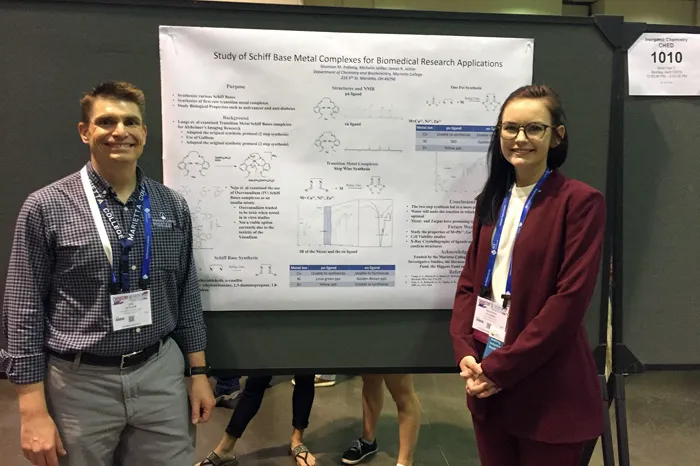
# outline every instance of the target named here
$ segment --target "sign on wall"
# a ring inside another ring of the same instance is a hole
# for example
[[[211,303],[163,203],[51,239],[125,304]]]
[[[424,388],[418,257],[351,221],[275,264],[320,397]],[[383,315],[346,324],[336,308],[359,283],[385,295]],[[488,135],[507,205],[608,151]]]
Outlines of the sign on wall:
[[[628,68],[629,94],[640,96],[700,96],[700,35],[696,34],[664,33],[643,33],[628,51]]]

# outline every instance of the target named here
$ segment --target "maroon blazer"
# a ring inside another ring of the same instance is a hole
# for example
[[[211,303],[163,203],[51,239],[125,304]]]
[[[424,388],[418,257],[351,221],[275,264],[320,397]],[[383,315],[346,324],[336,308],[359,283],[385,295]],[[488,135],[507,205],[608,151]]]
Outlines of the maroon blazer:
[[[472,325],[477,297],[482,287],[490,251],[494,225],[481,225],[475,215],[472,240],[458,285],[450,326],[456,362],[469,355],[480,361],[485,375],[503,390],[485,399],[468,396],[467,404],[474,417],[501,421],[504,428],[514,436],[549,443],[572,443],[593,439],[602,433],[604,415],[602,394],[598,380],[596,367],[583,323],[584,315],[591,300],[600,270],[607,205],[602,194],[584,183],[570,179],[555,170],[541,186],[513,248],[512,281],[512,297],[505,344],[481,361],[485,345],[473,337]]]

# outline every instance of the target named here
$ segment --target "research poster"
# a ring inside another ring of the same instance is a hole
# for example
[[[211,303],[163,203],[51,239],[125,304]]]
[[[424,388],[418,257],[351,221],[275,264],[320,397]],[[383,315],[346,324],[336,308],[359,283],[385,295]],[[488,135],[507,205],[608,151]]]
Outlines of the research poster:
[[[470,238],[476,197],[487,177],[487,152],[502,101],[515,89],[532,81],[534,43],[533,39],[312,32],[160,26],[164,183],[184,195],[191,210],[196,265],[205,310],[450,309]]]
[[[666,33],[643,33],[630,48],[628,52],[628,70],[629,94],[633,96],[700,96],[700,34]]]

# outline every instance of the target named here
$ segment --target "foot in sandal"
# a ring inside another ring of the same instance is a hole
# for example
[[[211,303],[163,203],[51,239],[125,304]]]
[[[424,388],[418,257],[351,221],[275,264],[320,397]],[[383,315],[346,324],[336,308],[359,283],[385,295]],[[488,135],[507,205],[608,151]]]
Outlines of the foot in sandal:
[[[299,443],[293,442],[290,446],[290,454],[296,462],[297,466],[315,466],[316,462],[315,458],[308,449],[303,443]]]
[[[212,451],[204,460],[194,466],[238,466],[239,464],[235,456],[229,456],[221,454],[217,454],[216,451]]]

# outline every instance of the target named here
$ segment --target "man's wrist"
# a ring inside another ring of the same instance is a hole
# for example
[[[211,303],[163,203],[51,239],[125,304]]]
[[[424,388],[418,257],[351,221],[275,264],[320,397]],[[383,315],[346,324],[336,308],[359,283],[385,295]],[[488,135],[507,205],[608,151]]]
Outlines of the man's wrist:
[[[204,377],[204,378],[208,377],[210,370],[209,366],[205,365],[200,366],[190,366],[185,369],[185,376],[194,378],[199,377]]]
[[[187,353],[187,360],[188,366],[192,367],[201,366],[206,366],[207,364],[206,359],[206,355],[204,351],[198,351],[200,352]]]
[[[185,377],[203,376],[208,377],[209,373],[209,367],[206,361],[205,351],[199,351],[201,352],[189,353],[187,355],[187,366],[185,370]]]
[[[16,391],[18,396],[19,412],[22,417],[48,414],[48,409],[45,396],[44,382],[24,385],[16,385]]]

